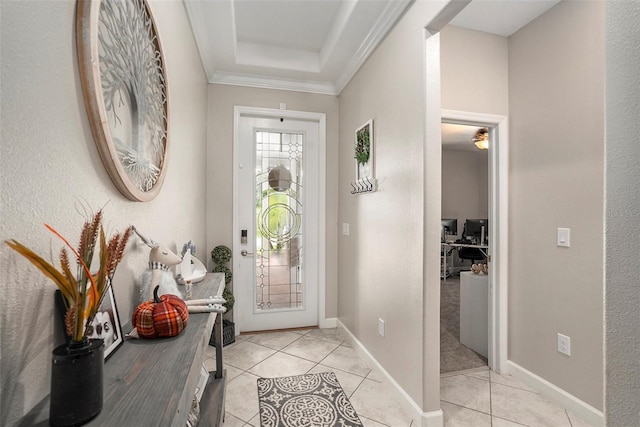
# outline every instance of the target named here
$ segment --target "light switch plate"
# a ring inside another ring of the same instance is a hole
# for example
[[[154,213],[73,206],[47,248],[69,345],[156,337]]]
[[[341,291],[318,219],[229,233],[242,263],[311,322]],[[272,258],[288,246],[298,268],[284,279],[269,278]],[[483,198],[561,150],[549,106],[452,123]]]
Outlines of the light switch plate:
[[[379,318],[378,327],[378,332],[381,337],[384,337],[385,335],[385,321],[381,318]]]
[[[568,228],[557,228],[557,246],[560,247],[570,247],[570,229]]]
[[[342,234],[345,236],[349,236],[350,232],[349,225],[348,223],[343,223],[342,226]]]

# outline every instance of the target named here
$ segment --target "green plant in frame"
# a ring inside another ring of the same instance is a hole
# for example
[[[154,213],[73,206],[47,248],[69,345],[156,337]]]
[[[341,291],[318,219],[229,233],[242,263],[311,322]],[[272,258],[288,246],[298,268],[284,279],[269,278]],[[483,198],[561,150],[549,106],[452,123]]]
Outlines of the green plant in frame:
[[[359,164],[364,165],[369,161],[370,157],[370,128],[369,123],[361,128],[356,132],[355,158]]]

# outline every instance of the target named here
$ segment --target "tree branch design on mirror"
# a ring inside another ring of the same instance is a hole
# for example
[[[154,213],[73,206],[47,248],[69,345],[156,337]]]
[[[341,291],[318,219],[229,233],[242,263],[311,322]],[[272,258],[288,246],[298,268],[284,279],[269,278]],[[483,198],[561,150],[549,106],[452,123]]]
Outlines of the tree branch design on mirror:
[[[168,91],[162,51],[151,11],[145,0],[79,0],[77,12],[77,40],[79,65],[85,101],[94,137],[103,162],[113,182],[124,195],[132,200],[147,201],[153,199],[159,191],[165,175],[168,143]]]

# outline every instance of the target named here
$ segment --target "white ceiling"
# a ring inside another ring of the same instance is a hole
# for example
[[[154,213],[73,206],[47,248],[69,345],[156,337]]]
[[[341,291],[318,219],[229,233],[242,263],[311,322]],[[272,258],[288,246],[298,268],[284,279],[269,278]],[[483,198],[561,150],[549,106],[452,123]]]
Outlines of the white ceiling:
[[[441,133],[443,149],[448,150],[473,151],[480,151],[474,144],[472,140],[476,133],[482,127],[458,124],[442,123],[441,126]]]
[[[559,0],[472,0],[450,23],[453,25],[469,29],[500,35],[506,37],[511,35],[561,1]]]
[[[412,0],[184,0],[186,8],[209,82],[302,91],[338,95],[343,88],[401,15]],[[556,4],[560,0],[473,0],[451,23],[466,28],[508,36]]]
[[[338,94],[387,33],[410,2],[409,0],[184,0],[185,5],[198,46],[204,67],[210,82],[242,85],[329,94]]]

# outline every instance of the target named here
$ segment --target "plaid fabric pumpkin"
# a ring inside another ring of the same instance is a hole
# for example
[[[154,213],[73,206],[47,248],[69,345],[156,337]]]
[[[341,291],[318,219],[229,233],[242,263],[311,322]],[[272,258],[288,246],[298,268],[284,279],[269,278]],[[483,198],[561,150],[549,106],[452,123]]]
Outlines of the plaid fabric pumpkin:
[[[145,338],[168,337],[172,337],[179,334],[184,330],[188,323],[188,309],[184,301],[177,296],[168,294],[158,297],[158,293],[159,285],[154,290],[154,299],[143,303],[138,306],[134,312],[132,318],[132,323],[140,336]]]

